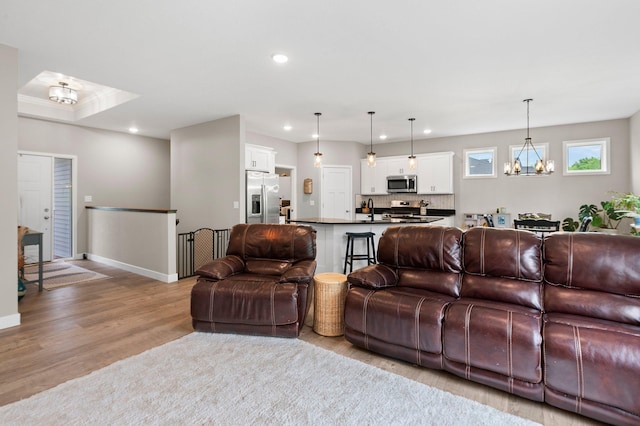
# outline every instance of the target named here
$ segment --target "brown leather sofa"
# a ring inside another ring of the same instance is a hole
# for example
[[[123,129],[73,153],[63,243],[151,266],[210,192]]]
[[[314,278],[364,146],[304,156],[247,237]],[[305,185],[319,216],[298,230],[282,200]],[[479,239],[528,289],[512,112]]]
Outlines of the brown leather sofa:
[[[212,261],[199,268],[196,273],[199,277],[191,292],[191,313],[193,326],[196,331],[263,335],[283,337],[298,337],[311,301],[310,293],[316,265],[316,233],[310,226],[260,224],[240,224],[232,227],[226,256]]]
[[[464,233],[457,228],[405,226],[388,228],[379,243],[378,263],[350,273],[345,310],[345,338],[355,345],[416,364],[448,371],[461,377],[613,424],[640,424],[640,256],[640,238],[589,233],[554,233],[543,239],[528,231],[490,228],[474,228]]]

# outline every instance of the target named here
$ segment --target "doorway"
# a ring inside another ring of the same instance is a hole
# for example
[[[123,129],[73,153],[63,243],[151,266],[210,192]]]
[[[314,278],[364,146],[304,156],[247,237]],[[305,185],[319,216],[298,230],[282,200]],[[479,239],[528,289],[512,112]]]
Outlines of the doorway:
[[[321,196],[321,217],[326,218],[336,218],[349,220],[353,218],[352,178],[352,170],[351,166],[322,166],[322,173]]]
[[[75,198],[76,157],[49,154],[18,152],[18,170],[19,224],[43,233],[43,261],[73,258],[75,251]],[[25,251],[26,262],[34,262],[38,259],[37,246],[26,246]]]
[[[275,172],[279,177],[279,193],[281,209],[281,213],[288,219],[294,219],[296,216],[296,170],[295,166],[285,165],[275,165]]]

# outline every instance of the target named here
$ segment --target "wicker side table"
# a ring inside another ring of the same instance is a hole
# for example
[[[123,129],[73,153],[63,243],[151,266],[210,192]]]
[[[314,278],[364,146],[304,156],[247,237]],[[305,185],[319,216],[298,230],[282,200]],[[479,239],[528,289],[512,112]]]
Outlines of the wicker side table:
[[[347,276],[339,273],[321,273],[314,276],[314,311],[313,330],[317,333],[324,336],[340,336],[344,334],[344,308],[347,289]]]

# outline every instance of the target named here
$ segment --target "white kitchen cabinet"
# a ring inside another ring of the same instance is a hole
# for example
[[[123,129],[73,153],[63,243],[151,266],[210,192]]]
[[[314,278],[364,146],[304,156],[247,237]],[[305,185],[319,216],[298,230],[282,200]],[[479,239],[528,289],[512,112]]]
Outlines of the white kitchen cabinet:
[[[409,175],[416,174],[416,170],[409,169],[408,161],[408,157],[403,157],[401,158],[391,158],[387,160],[382,160],[387,162],[387,171],[388,175]]]
[[[271,148],[255,145],[245,144],[245,169],[250,170],[267,172],[271,173],[275,173],[275,156],[276,152]]]
[[[366,195],[387,195],[387,185],[386,181],[387,173],[387,162],[378,160],[375,167],[369,167],[365,158],[361,162],[361,194]]]
[[[418,165],[416,171],[418,178],[418,194],[453,194],[453,152],[444,152],[441,153],[418,155],[417,160]]]

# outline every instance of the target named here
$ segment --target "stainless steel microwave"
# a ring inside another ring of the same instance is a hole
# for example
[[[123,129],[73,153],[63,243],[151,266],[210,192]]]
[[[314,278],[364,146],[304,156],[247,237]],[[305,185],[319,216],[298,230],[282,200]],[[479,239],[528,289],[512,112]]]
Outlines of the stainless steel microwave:
[[[397,175],[395,176],[387,176],[387,193],[417,193],[417,175]]]

